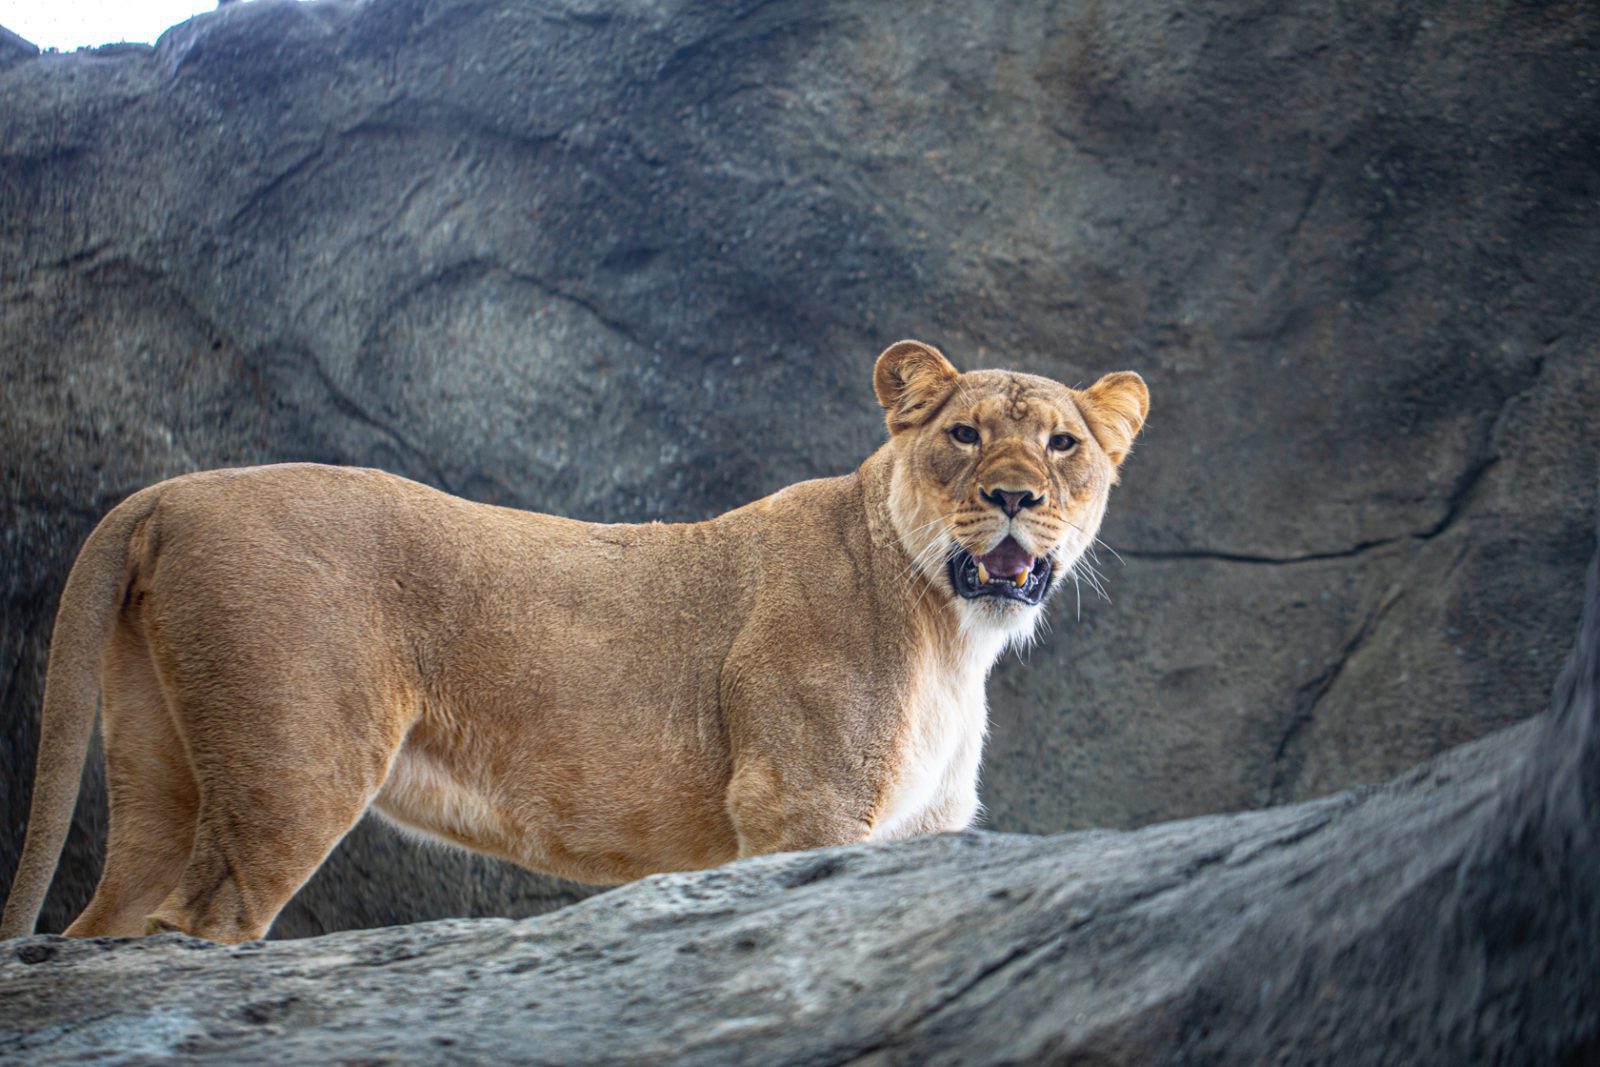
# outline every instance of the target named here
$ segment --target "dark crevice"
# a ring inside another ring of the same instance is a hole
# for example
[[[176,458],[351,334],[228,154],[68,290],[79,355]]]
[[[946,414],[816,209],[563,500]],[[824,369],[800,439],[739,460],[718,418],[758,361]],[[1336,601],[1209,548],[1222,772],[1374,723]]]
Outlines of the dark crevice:
[[[1501,459],[1495,444],[1513,403],[1534,388],[1543,372],[1546,360],[1542,355],[1533,359],[1524,381],[1504,398],[1489,425],[1476,457],[1457,478],[1443,502],[1443,511],[1439,519],[1425,528],[1405,534],[1362,541],[1348,548],[1284,555],[1238,552],[1213,549],[1118,549],[1121,557],[1156,561],[1207,560],[1258,565],[1288,565],[1356,557],[1395,544],[1433,540],[1454,526],[1480,487],[1485,476]]]
[[[455,493],[441,466],[397,429],[374,416],[340,387],[313,354],[305,352],[305,361],[315,374],[327,393],[335,409],[342,414],[372,428],[389,439],[407,455],[422,466],[437,486],[448,492]]]
[[[1247,838],[1232,844],[1225,850],[1223,861],[1230,867],[1244,866],[1254,862],[1264,855],[1293,846],[1316,835],[1334,823],[1335,811],[1325,811],[1260,839]],[[1350,797],[1340,807],[1342,811],[1358,805],[1360,801]]]
[[[1020,966],[1027,967],[1027,960],[1061,949],[1068,936],[1091,923],[1113,921],[1152,900],[1187,887],[1202,871],[1227,861],[1231,847],[1212,850],[1195,857],[1167,878],[1154,885],[1141,885],[1106,908],[1096,909],[1085,917],[1073,919],[1069,909],[1057,909],[1045,919],[1060,919],[1049,926],[1058,931],[1039,939],[1031,939],[1015,947],[1000,958],[982,967],[974,974],[896,1028],[896,1033],[863,1048],[853,1050],[845,1057],[831,1062],[841,1067],[895,1048],[903,1043],[902,1034],[913,1034],[926,1023],[968,996],[972,991],[999,973]],[[1326,820],[1291,840],[1297,840],[1323,828]]]
[[[324,155],[324,146],[319,145],[271,178],[263,185],[248,195],[245,201],[234,213],[229,221],[229,226],[236,226],[254,209],[265,202],[272,194],[309,168]]]
[[[87,262],[91,262],[112,246],[113,242],[108,240],[98,242],[79,249],[46,263],[39,264],[39,270],[63,270],[78,266]]]
[[[506,268],[506,274],[513,279],[535,287],[549,297],[571,303],[587,313],[603,327],[645,352],[655,353],[659,348],[638,335],[631,326],[609,315],[591,301],[552,284],[536,275]]]
[[[784,19],[780,16],[776,27],[749,29],[770,9],[776,8],[781,12],[785,6],[777,0],[756,0],[745,9],[739,11],[725,23],[677,47],[655,69],[651,81],[656,84],[665,84],[678,77],[680,71],[704,62],[707,57],[722,49],[738,48],[745,44],[743,37],[751,33],[785,32],[804,19]]]
[[[1600,296],[1596,296],[1585,302],[1569,315],[1561,319],[1555,329],[1541,338],[1539,342],[1543,349],[1549,349],[1563,342],[1574,327],[1589,322],[1591,315],[1600,304]],[[1544,356],[1540,356],[1541,368]]]
[[[1325,184],[1325,175],[1319,172],[1312,179],[1308,185],[1307,191],[1299,211],[1288,230],[1287,235],[1288,242],[1292,242],[1298,235],[1303,225],[1316,203]]]
[[[1004,956],[980,969],[976,974],[898,1027],[896,1034],[887,1035],[881,1040],[865,1047],[852,1050],[844,1057],[830,1062],[841,1067],[895,1048],[904,1042],[902,1035],[913,1034],[923,1023],[947,1009],[952,1004],[968,995],[977,986],[1027,956],[1050,949],[1060,943],[1061,935],[1056,935],[1039,944],[1023,944],[1013,949]]]
[[[19,1033],[0,1042],[0,1049],[10,1048],[14,1050],[45,1049],[57,1044],[67,1038],[76,1038],[82,1031],[91,1030],[95,1025],[117,1018],[114,1010],[88,1015],[74,1020],[71,1028],[60,1027],[43,1033]]]
[[[410,97],[399,97],[388,100],[362,119],[335,131],[334,136],[341,141],[370,136],[417,139],[436,132],[443,140],[460,141],[464,135],[477,136],[497,143],[522,149],[543,150],[560,144],[565,130],[530,132],[506,128],[495,124],[479,112],[438,99],[418,99]]]
[[[1476,492],[1484,476],[1499,460],[1499,456],[1493,453],[1482,456],[1460,476],[1446,499],[1444,513],[1438,521],[1427,529],[1411,534],[1409,539],[1423,541],[1432,540],[1451,527],[1461,515],[1467,503]]]
[[[1288,565],[1353,557],[1404,539],[1392,537],[1362,542],[1350,548],[1285,556],[1235,552],[1207,549],[1183,549],[1171,550],[1118,548],[1118,554],[1125,558],[1159,561],[1194,560],[1206,560],[1263,565]]]
[[[1318,707],[1340,678],[1348,665],[1373,633],[1378,624],[1400,597],[1400,590],[1394,589],[1365,617],[1355,633],[1345,644],[1333,661],[1321,672],[1296,690],[1289,718],[1276,744],[1272,760],[1273,772],[1267,800],[1269,805],[1283,804],[1288,800],[1293,781],[1300,771],[1302,762],[1289,759],[1289,750],[1299,736],[1315,719]]]

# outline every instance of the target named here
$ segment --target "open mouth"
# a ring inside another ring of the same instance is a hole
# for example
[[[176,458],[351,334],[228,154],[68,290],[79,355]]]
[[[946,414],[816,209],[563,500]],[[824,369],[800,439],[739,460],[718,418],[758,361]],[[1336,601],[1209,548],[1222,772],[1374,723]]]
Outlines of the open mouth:
[[[1053,573],[1053,563],[1049,557],[1031,557],[1012,537],[1007,536],[994,550],[977,557],[962,548],[949,562],[950,579],[955,592],[963,598],[1000,597],[1033,606],[1041,603],[1049,589]]]

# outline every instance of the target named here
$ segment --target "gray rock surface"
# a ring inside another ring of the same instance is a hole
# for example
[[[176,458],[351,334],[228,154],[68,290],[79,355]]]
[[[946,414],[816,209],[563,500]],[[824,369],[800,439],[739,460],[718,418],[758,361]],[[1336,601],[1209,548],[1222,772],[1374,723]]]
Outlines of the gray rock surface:
[[[1113,503],[1100,562],[1112,600],[1060,598],[1041,646],[996,670],[984,791],[993,828],[1041,832],[1116,826],[1304,799],[1388,775],[1540,709],[1576,614],[1600,449],[1600,316],[1591,279],[1600,235],[1600,9],[1586,5],[1285,6],[1258,1],[913,6],[842,1],[233,3],[172,30],[156,46],[41,56],[0,44],[0,885],[21,847],[50,617],[72,555],[98,515],[137,486],[192,469],[291,458],[378,465],[472,497],[596,519],[697,519],[804,477],[848,470],[881,439],[867,371],[885,342],[908,334],[939,343],[961,366],[1005,365],[1081,382],[1122,366],[1144,372],[1155,395],[1151,422]],[[460,914],[526,915],[576,898],[578,890],[413,844],[369,824],[355,832],[279,923],[284,935]],[[89,896],[105,818],[95,767],[43,929],[59,929]]]
[[[199,1063],[379,1062],[713,1064],[1593,1064],[1600,1057],[1600,569],[1597,556],[1583,632],[1548,715],[1449,753],[1390,784],[1271,810],[1163,824],[1132,833],[1089,831],[1048,838],[975,833],[761,858],[706,872],[653,877],[537,919],[448,921],[225,948],[181,937],[83,942],[42,935],[0,945],[0,1056],[33,1063],[140,1062],[168,1055]]]
[[[0,67],[36,57],[39,53],[39,49],[29,41],[0,26]]]

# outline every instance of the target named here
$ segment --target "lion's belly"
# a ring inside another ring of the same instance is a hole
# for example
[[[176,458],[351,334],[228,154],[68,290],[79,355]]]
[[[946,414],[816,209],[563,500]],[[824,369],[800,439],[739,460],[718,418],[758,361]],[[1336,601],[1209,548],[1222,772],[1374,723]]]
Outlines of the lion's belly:
[[[899,743],[894,775],[884,794],[871,837],[875,840],[887,840],[925,832],[960,829],[970,824],[977,811],[977,778],[987,720],[982,674],[974,679],[935,679],[920,689],[909,703]]]
[[[619,778],[619,766],[630,762],[612,759],[607,768],[580,768],[557,761],[519,761],[521,773],[493,780],[477,769],[463,773],[453,765],[466,753],[431,751],[409,743],[397,758],[374,806],[379,812],[408,830],[456,845],[493,854],[538,871],[593,884],[614,884],[664,871],[710,867],[732,858],[738,846],[718,794],[679,780],[648,760],[632,761],[633,778]]]

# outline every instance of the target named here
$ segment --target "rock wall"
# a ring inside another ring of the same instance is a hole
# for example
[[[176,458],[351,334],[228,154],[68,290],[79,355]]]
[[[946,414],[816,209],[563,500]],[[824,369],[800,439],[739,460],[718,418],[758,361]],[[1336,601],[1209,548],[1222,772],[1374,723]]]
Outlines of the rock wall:
[[[1296,800],[1375,780],[1539,710],[1576,616],[1600,451],[1600,315],[1591,284],[1600,223],[1600,12],[1585,4],[1286,8],[1272,3],[994,3],[949,10],[851,2],[543,2],[255,0],[191,20],[148,47],[43,55],[0,39],[0,764],[0,885],[21,847],[51,612],[75,550],[99,514],[135,487],[195,468],[288,459],[374,464],[474,498],[596,519],[698,519],[800,478],[849,470],[881,440],[869,360],[889,340],[912,335],[940,344],[960,366],[1003,365],[1082,383],[1109,369],[1137,368],[1152,385],[1153,417],[1113,500],[1098,566],[1110,600],[1066,590],[1040,647],[995,671],[984,794],[993,828],[1045,832],[1166,819]],[[282,918],[280,934],[466,914],[527,915],[576,898],[577,889],[413,844],[364,824]],[[60,929],[92,889],[105,816],[95,765],[43,929]]]

